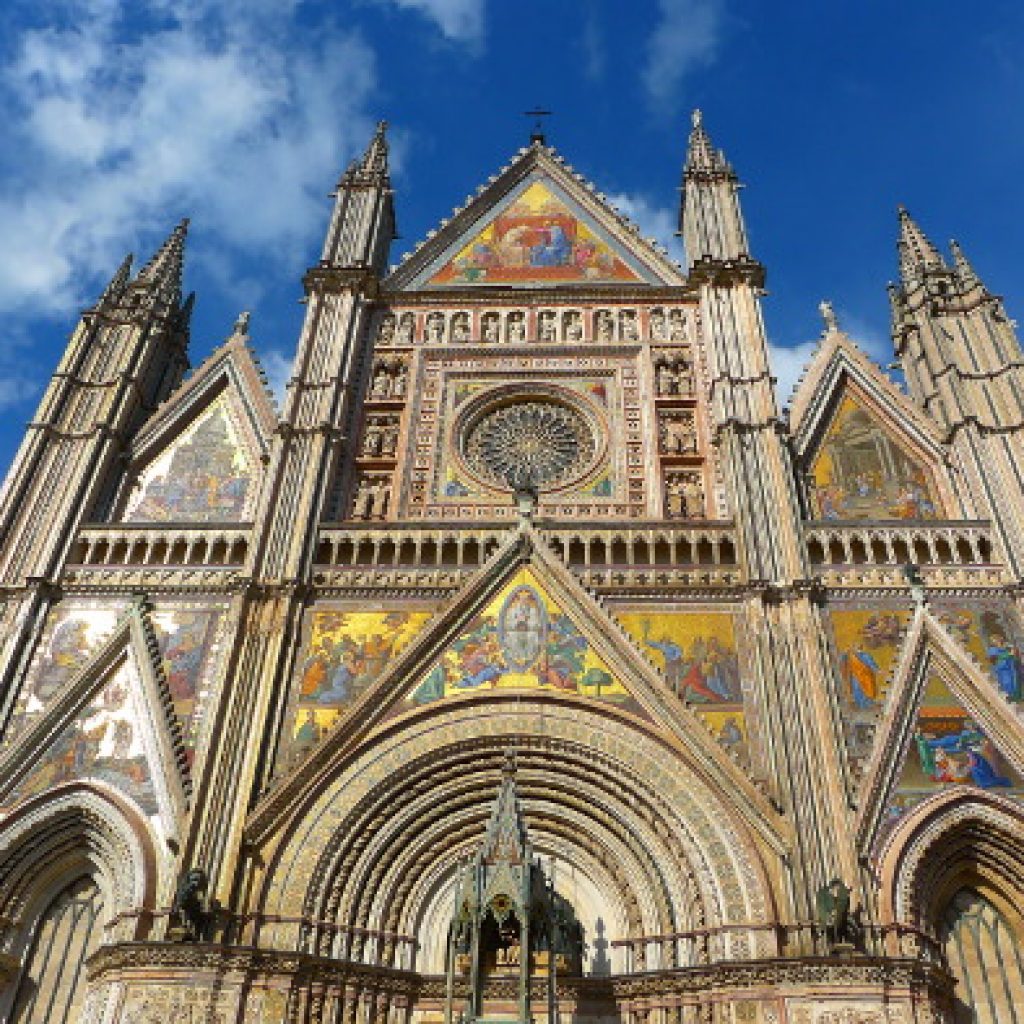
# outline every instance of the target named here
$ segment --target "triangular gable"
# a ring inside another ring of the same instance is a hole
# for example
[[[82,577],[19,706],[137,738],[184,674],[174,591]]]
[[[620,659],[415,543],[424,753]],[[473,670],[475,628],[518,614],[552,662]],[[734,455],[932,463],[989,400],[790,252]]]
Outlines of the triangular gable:
[[[121,619],[114,631],[23,732],[0,756],[0,808],[8,811],[22,801],[66,782],[92,779],[114,787],[135,802],[147,816],[161,820],[166,834],[175,835],[186,806],[188,778],[179,726],[159,666],[158,642],[144,606],[135,604]]]
[[[423,703],[412,697],[438,663],[449,657],[459,637],[472,630],[474,620],[502,607],[518,586],[532,586],[547,610],[547,599],[568,619],[570,643],[585,642],[594,661],[583,669],[606,666],[613,683],[602,685],[602,697],[596,697],[596,679],[590,695],[536,679],[527,692],[536,697],[550,696],[616,710],[659,732],[681,752],[712,788],[721,793],[771,846],[779,846],[785,827],[764,795],[714,741],[704,724],[667,691],[655,669],[627,641],[628,635],[581,586],[572,573],[541,544],[536,543],[532,526],[523,526],[470,578],[446,610],[438,614],[404,649],[323,740],[256,806],[246,826],[253,836],[265,834],[329,778],[336,765],[380,727],[403,715],[433,713],[446,702],[488,700],[489,688],[469,687],[461,694],[446,691],[443,699]],[[521,664],[525,664],[534,642],[523,642]],[[627,696],[620,705],[617,698],[620,686]],[[539,656],[525,675],[541,662]]]
[[[871,850],[906,810],[954,785],[989,789],[1024,800],[1024,734],[1016,717],[999,687],[925,606],[918,606],[887,702],[885,718],[861,787],[858,835],[862,851]]]
[[[946,452],[935,427],[847,336],[837,331],[826,336],[798,388],[790,412],[796,450],[807,481],[812,518],[825,519],[913,519],[946,518],[953,504],[941,467]]]
[[[423,290],[485,286],[532,287],[578,285],[680,284],[686,281],[680,269],[648,241],[640,238],[636,227],[606,204],[587,183],[547,147],[535,145],[523,150],[496,178],[422,243],[385,282],[387,289]]]
[[[147,422],[134,440],[130,454],[129,485],[118,503],[119,519],[129,522],[244,522],[253,515],[277,417],[259,367],[244,335],[235,334],[211,355]]]

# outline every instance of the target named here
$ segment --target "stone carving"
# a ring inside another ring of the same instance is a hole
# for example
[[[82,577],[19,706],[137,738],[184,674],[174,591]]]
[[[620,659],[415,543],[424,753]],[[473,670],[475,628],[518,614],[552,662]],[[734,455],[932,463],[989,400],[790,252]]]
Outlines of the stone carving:
[[[662,341],[667,340],[667,333],[668,329],[664,310],[657,308],[651,311],[649,321],[649,336],[651,341]]]
[[[620,313],[620,338],[624,341],[635,341],[639,339],[638,323],[636,310],[622,310]]]
[[[698,449],[697,435],[694,412],[689,410],[670,411],[659,414],[659,448],[662,453],[679,455],[696,453]]]
[[[396,451],[399,431],[399,417],[395,415],[374,415],[368,417],[364,433],[361,454],[365,457],[375,457],[380,456],[393,457]]]
[[[382,519],[386,517],[390,498],[390,490],[386,477],[368,474],[361,477],[358,483],[353,503],[353,518],[365,520],[370,519]]]
[[[185,873],[180,881],[172,904],[168,937],[169,941],[184,942],[208,941],[211,915],[206,893],[208,881],[205,871],[198,868],[192,868]]]
[[[539,314],[538,321],[538,334],[540,341],[549,342],[557,341],[558,337],[557,324],[557,314],[552,311],[544,311]]]
[[[582,319],[581,314],[577,311],[569,311],[563,314],[563,337],[566,342],[575,342],[581,340],[583,335]]]
[[[433,344],[438,344],[444,341],[444,314],[437,312],[429,314],[426,320],[425,338],[428,343]]]
[[[383,316],[378,327],[377,340],[378,344],[389,345],[394,341],[396,321],[394,314],[388,313]]]
[[[402,357],[381,358],[374,362],[370,390],[370,399],[404,398],[407,385],[407,365]]]
[[[678,396],[691,396],[693,392],[693,378],[692,365],[688,358],[688,353],[682,350],[668,350],[657,355],[654,361],[655,377],[658,397]]]
[[[500,339],[500,333],[501,327],[500,318],[500,314],[496,312],[488,312],[483,315],[482,320],[482,338],[485,342],[492,343],[497,343]]]
[[[594,333],[595,340],[602,343],[611,342],[614,338],[614,320],[610,311],[606,310],[598,310],[594,315],[594,322],[595,326]]]
[[[522,343],[525,339],[525,314],[522,312],[513,312],[508,315],[508,341],[512,343]]]
[[[817,923],[823,929],[830,950],[853,947],[857,930],[850,909],[851,890],[841,879],[835,878],[818,889],[815,900]]]
[[[401,315],[398,328],[397,339],[400,344],[409,344],[413,341],[414,331],[414,315],[410,312],[406,312]]]
[[[465,312],[461,312],[454,315],[452,320],[451,335],[451,341],[457,343],[464,343],[470,340],[470,323],[469,314]]]
[[[525,401],[499,407],[485,414],[472,425],[465,438],[464,451],[467,462],[481,475],[492,482],[519,489],[555,486],[586,465],[595,453],[596,442],[591,429],[582,415],[568,406],[552,401]]]
[[[665,480],[665,506],[667,515],[672,518],[704,518],[705,502],[702,474],[698,471],[685,471],[667,474]]]

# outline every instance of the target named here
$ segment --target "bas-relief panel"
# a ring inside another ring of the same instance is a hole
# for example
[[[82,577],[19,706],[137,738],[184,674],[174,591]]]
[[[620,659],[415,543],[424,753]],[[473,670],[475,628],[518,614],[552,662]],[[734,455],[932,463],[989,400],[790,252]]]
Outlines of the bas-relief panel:
[[[253,481],[253,469],[240,438],[239,428],[232,421],[226,400],[222,398],[216,401],[159,456],[144,469],[128,500],[123,516],[125,522],[208,522],[237,521],[243,518]]]
[[[406,705],[423,705],[472,691],[489,690],[540,690],[569,692],[638,709],[629,692],[617,680],[570,617],[527,569],[521,570],[490,603],[469,622],[406,699]]]
[[[292,697],[288,738],[281,748],[279,767],[296,762],[331,729],[344,712],[382,673],[391,661],[419,632],[430,617],[430,611],[397,609],[370,611],[344,609],[314,610],[309,619],[306,652],[299,671]]]
[[[884,427],[851,396],[845,395],[826,433],[811,466],[809,481],[812,502],[817,516],[823,519],[936,519],[939,506],[927,469],[900,446]]]
[[[136,802],[146,814],[156,815],[157,806],[150,770],[142,740],[142,710],[138,705],[140,697],[132,684],[128,667],[124,666],[100,689],[87,706],[38,759],[38,765],[1,801],[4,809],[59,784],[78,779],[91,778],[117,787]]]
[[[552,185],[536,179],[459,250],[457,254],[428,281],[429,285],[591,283],[637,282],[642,279],[607,242],[598,228],[556,193]]]
[[[658,610],[616,609],[616,616],[638,644],[660,669],[668,687],[680,700],[692,706],[709,727],[719,743],[748,765],[752,763],[751,730],[753,716],[749,715],[736,641],[734,617],[729,611]]]

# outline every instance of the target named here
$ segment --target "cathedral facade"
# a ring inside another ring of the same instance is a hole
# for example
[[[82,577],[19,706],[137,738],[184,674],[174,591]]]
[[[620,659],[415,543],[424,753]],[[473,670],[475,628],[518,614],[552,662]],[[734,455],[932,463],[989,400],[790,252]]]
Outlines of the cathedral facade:
[[[0,1019],[26,1024],[469,1024],[476,1021],[659,1024],[882,1024],[1024,1021],[1024,628],[1024,357],[1011,320],[956,245],[945,258],[903,209],[898,218],[899,283],[890,287],[894,347],[907,384],[900,388],[843,333],[826,303],[822,339],[784,414],[777,403],[760,306],[766,271],[749,250],[735,173],[696,115],[685,159],[680,216],[685,268],[645,238],[539,136],[396,266],[387,266],[396,227],[384,126],[339,181],[320,259],[305,275],[306,315],[281,411],[249,346],[247,315],[204,363],[187,373],[190,299],[181,293],[187,223],[137,272],[128,259],[76,327],[0,493]]]

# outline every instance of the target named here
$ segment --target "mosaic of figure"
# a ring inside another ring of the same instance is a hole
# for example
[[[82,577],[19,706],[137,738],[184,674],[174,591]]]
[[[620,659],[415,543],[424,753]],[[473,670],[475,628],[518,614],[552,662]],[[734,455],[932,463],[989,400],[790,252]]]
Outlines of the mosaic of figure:
[[[885,429],[850,396],[845,396],[827,432],[811,468],[809,484],[816,513],[822,519],[932,519],[938,516],[937,505],[926,470],[894,441]]]
[[[149,768],[142,742],[141,729],[131,692],[131,683],[127,668],[123,668],[97,694],[75,721],[61,733],[39,760],[38,766],[9,793],[3,802],[6,807],[68,781],[91,778],[113,785],[137,802],[145,813],[153,816],[157,809]]]
[[[891,823],[911,807],[935,791],[951,785],[963,785],[996,791],[1019,798],[1024,796],[1024,780],[999,751],[960,701],[943,681],[934,676],[928,679],[913,730],[911,743],[897,788],[887,810],[887,818]]]
[[[652,658],[663,674],[667,686],[680,700],[697,706],[720,743],[745,761],[749,760],[747,727],[732,615],[727,613],[706,613],[687,611],[637,611],[625,610],[617,613],[618,618],[644,651]]]
[[[127,502],[123,518],[129,522],[205,522],[232,521],[242,518],[253,474],[223,401],[218,401],[167,450],[145,470]]]
[[[478,689],[549,689],[626,703],[630,700],[628,693],[615,679],[574,623],[540,586],[528,570],[522,570],[482,612],[475,616],[408,698],[411,703],[422,704]]]
[[[616,254],[594,226],[573,210],[544,183],[534,180],[523,192],[472,239],[429,281],[431,285],[465,284],[638,281],[638,275]]]
[[[306,655],[300,670],[292,710],[291,746],[283,755],[293,761],[310,749],[324,736],[342,714],[380,675],[394,656],[398,654],[419,631],[430,615],[425,612],[390,611],[374,612],[333,610],[314,612],[311,617],[310,635]]]
[[[51,614],[43,649],[31,669],[11,719],[4,734],[4,746],[8,745],[30,725],[62,687],[84,666],[89,657],[113,630],[117,622],[119,610],[117,606],[97,609],[64,605],[56,608]]]

